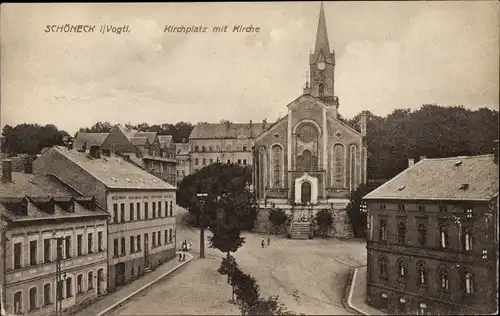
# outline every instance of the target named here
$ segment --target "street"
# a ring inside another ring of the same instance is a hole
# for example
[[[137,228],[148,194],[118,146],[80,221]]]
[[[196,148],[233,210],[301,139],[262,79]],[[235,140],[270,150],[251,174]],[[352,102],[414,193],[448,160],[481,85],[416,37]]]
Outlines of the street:
[[[356,240],[343,241],[335,239],[293,240],[271,236],[271,245],[261,249],[260,241],[263,235],[245,233],[246,242],[234,255],[241,268],[256,279],[260,287],[262,297],[279,294],[279,301],[285,304],[286,308],[295,312],[310,314],[325,314],[342,315],[349,314],[341,304],[348,268],[366,264],[365,242]],[[224,277],[216,273],[223,254],[206,246],[206,259],[196,259],[178,272],[164,279],[114,311],[109,315],[142,315],[217,314],[230,315],[239,314],[238,307],[227,302],[231,297],[231,290]],[[178,223],[177,244],[188,239],[193,245],[193,252],[196,256],[199,252],[199,231]],[[210,232],[206,231],[207,246]]]

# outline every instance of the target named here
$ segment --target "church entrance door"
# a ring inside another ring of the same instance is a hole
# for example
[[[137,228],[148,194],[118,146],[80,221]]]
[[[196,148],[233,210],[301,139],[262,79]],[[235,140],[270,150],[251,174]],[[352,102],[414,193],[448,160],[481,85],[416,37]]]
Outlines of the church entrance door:
[[[304,181],[302,184],[301,189],[301,199],[302,203],[312,202],[311,201],[311,185],[308,181]]]

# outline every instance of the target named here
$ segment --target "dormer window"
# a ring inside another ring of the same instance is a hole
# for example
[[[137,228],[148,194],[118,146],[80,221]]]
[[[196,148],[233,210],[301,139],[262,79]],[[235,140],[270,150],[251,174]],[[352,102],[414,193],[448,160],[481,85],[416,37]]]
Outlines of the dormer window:
[[[469,208],[466,208],[466,217],[467,219],[471,219],[473,215],[473,211],[471,207],[467,207]]]

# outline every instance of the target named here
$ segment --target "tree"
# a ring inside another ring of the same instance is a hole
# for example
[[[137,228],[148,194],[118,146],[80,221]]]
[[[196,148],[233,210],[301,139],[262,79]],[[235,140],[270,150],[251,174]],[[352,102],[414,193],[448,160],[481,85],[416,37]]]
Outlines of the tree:
[[[360,185],[356,190],[351,193],[350,201],[347,206],[347,213],[349,217],[351,224],[354,236],[357,237],[366,237],[366,222],[367,224],[366,213],[361,209],[362,198],[372,190],[366,185]]]
[[[320,210],[322,211],[317,212],[315,216],[315,223],[318,225],[320,234],[323,236],[327,236],[330,229],[333,223],[333,216],[331,212],[327,210]]]
[[[281,209],[273,207],[270,211],[269,214],[269,220],[273,226],[273,227],[277,236],[279,232],[281,232],[287,221],[287,217],[288,217],[285,211]]]
[[[44,126],[37,124],[30,124],[25,123],[15,126],[14,128],[8,125],[3,128],[3,134],[5,138],[5,152],[7,152],[14,156],[18,154],[27,154],[32,155],[39,154],[44,147],[51,147],[55,145],[64,145],[64,138],[70,136],[67,132],[62,130],[58,130],[57,127],[52,124],[48,124]]]
[[[108,122],[101,122],[99,121],[89,128],[81,128],[80,127],[79,132],[92,133],[109,133],[111,130],[113,126]]]

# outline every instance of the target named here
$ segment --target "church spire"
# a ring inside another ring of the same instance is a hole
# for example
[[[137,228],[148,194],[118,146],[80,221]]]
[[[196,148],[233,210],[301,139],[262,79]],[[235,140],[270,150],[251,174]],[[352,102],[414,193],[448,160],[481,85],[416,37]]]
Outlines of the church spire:
[[[317,31],[315,46],[315,50],[314,53],[317,54],[321,52],[322,51],[325,56],[329,55],[330,54],[330,50],[327,30],[326,23],[325,13],[324,12],[323,1],[321,1],[320,12]]]

